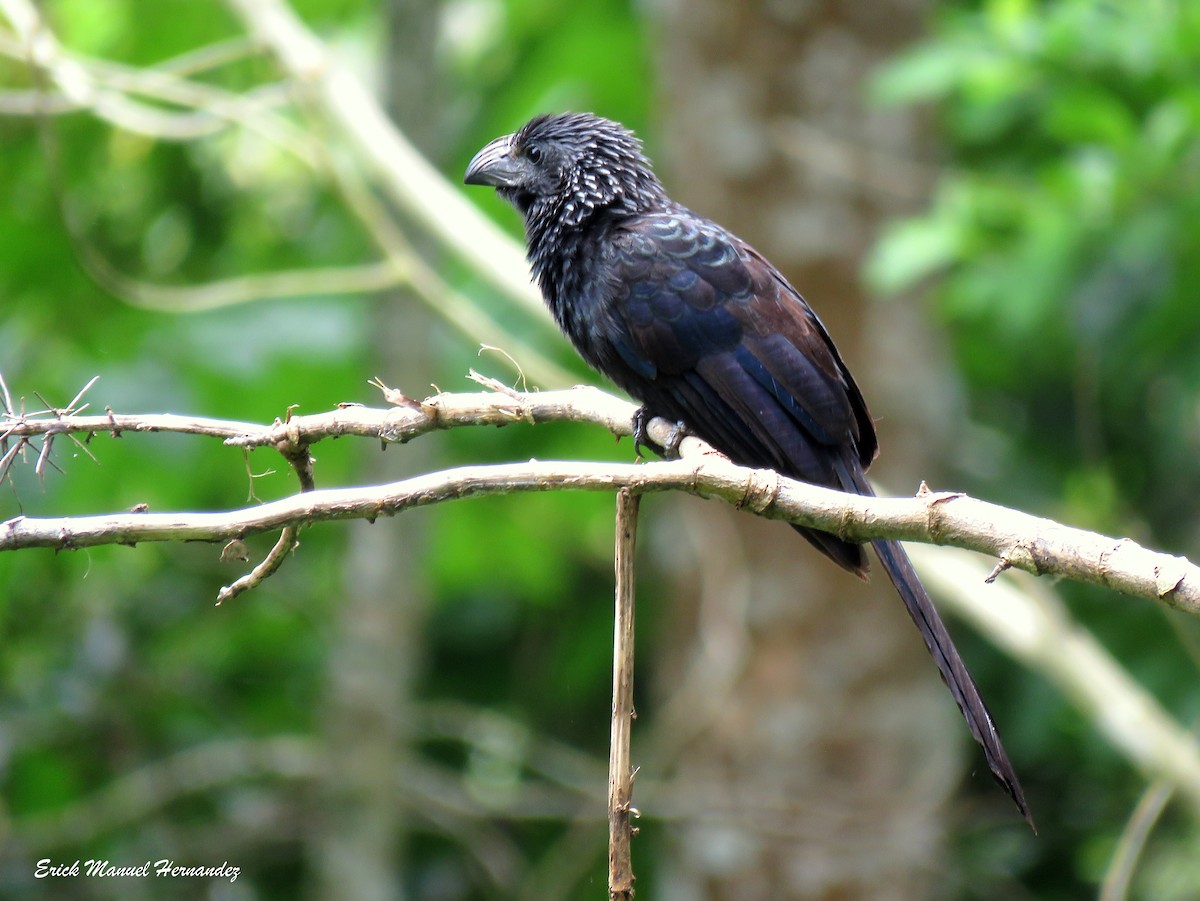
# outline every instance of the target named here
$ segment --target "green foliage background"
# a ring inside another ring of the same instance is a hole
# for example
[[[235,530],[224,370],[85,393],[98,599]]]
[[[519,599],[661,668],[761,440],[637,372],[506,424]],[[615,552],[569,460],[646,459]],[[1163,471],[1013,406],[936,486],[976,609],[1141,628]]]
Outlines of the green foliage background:
[[[866,266],[869,279],[883,292],[923,285],[954,352],[967,422],[948,456],[966,490],[1033,512],[1194,557],[1200,520],[1196,503],[1200,411],[1200,303],[1200,81],[1200,5],[1161,3],[999,0],[945,5],[937,12],[930,39],[891,64],[876,81],[876,99],[883,103],[931,102],[951,154],[926,214],[894,225]],[[1050,803],[1029,885],[1037,897],[1078,897],[1080,882],[1099,882],[1110,861],[1118,824],[1141,790],[1062,701],[1011,675],[997,715],[1025,726],[1013,737]],[[1200,693],[1194,675],[1200,659],[1200,635],[1194,622],[1144,607],[1109,604],[1101,590],[1061,585],[1079,618],[1186,724],[1200,714]],[[1195,825],[1182,819],[1163,832],[1142,869],[1138,898],[1189,898],[1200,892]]]
[[[888,231],[866,269],[881,295],[921,285],[953,351],[965,426],[952,454],[962,488],[991,499],[1196,557],[1200,479],[1200,303],[1200,7],[1196,3],[1001,0],[940,5],[926,42],[897,59],[877,81],[878,103],[931,103],[949,153],[929,212]],[[29,872],[37,856],[228,859],[235,836],[243,897],[294,898],[313,876],[294,814],[314,810],[306,787],[267,774],[185,791],[89,829],[88,800],[116,779],[210,743],[313,736],[322,717],[331,623],[346,586],[347,530],[332,525],[305,531],[302,551],[262,588],[216,611],[208,603],[240,571],[205,544],[0,555],[0,794],[8,851],[0,857],[0,896],[109,897],[104,883],[33,884]],[[315,413],[342,401],[379,402],[365,380],[378,372],[377,307],[389,298],[315,296],[179,316],[127,306],[97,285],[76,261],[91,252],[138,279],[179,285],[293,267],[370,261],[373,247],[331,189],[290,156],[233,131],[187,145],[155,142],[78,115],[0,120],[0,371],[28,410],[66,403],[94,374],[93,410],[168,411],[268,422],[294,404]],[[447,703],[500,711],[529,735],[473,744],[428,729],[418,746],[425,759],[486,792],[506,786],[519,744],[533,734],[603,754],[608,697],[611,504],[606,497],[537,495],[425,510],[431,556],[419,577],[432,597],[418,692],[429,720]],[[630,5],[481,0],[450,5],[442,147],[451,180],[483,142],[545,109],[595,109],[641,130],[654,150],[649,26]],[[1043,833],[997,848],[964,833],[955,866],[961,898],[1089,896],[1144,785],[1065,702],[1001,660],[979,676],[1026,776]],[[45,480],[20,465],[0,496],[0,516],[103,513],[145,503],[153,510],[229,508],[292,493],[295,481],[276,459],[175,436],[97,437],[88,445],[97,463],[61,440]],[[220,3],[57,0],[43,6],[58,35],[73,51],[135,65],[148,65],[239,33]],[[1196,625],[1073,586],[1063,586],[1081,618],[1183,722],[1200,715]],[[626,457],[628,450],[587,429],[566,427],[439,436],[437,463],[560,457]],[[1200,894],[1196,824],[1173,808],[1150,846],[1136,897],[1183,900]],[[417,829],[405,879],[413,898],[499,897],[449,874],[469,869],[470,855],[456,837]],[[309,23],[369,61],[379,27],[377,5],[356,0],[309,0],[296,6]],[[435,325],[433,384],[464,390],[469,366],[509,377],[457,334]],[[375,449],[339,442],[318,447],[320,486],[360,481]],[[567,827],[547,819],[506,823],[503,832],[524,848],[553,848]],[[254,57],[219,71],[219,84],[242,90],[275,78],[269,62]],[[654,822],[639,841],[639,889],[655,898]],[[603,885],[602,847],[580,878],[591,895]],[[29,87],[26,67],[3,60],[0,85]],[[516,233],[516,218],[481,192],[473,197]],[[471,275],[446,262],[448,276],[487,303]],[[565,365],[577,365],[559,341],[547,337],[544,350]],[[154,897],[153,886],[121,882],[120,897]],[[405,474],[404,448],[392,448],[384,462]],[[642,617],[643,641],[655,640],[653,611]],[[84,839],[55,819],[69,811]],[[420,396],[426,384],[397,386]]]

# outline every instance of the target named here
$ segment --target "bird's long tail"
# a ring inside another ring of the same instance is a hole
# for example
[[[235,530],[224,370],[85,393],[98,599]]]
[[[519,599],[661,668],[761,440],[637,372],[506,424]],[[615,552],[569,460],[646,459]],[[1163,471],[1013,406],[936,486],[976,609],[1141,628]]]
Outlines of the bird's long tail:
[[[933,603],[916,573],[907,554],[899,542],[891,540],[874,540],[872,544],[889,578],[904,602],[926,645],[976,741],[981,745],[993,776],[1008,793],[1032,829],[1037,830],[1017,776],[1007,756],[990,714]]]
[[[1008,793],[1032,829],[1036,828],[1017,776],[1004,749],[990,714],[975,684],[932,601],[912,565],[909,556],[898,541],[878,539],[871,543],[883,567],[913,620],[976,741],[981,745],[993,776]],[[874,492],[861,469],[857,465],[843,469],[843,476],[849,476],[857,493],[874,497]]]

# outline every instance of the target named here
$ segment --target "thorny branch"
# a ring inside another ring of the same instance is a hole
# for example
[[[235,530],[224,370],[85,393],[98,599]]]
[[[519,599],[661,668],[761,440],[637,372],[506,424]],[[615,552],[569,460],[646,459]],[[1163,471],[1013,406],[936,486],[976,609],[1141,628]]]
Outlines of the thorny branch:
[[[532,462],[457,468],[384,485],[311,491],[299,496],[223,513],[121,513],[90,517],[16,518],[0,525],[0,551],[40,546],[65,549],[104,544],[180,540],[222,541],[264,531],[323,520],[391,516],[409,507],[469,496],[564,489],[611,491],[626,485],[645,491],[676,490],[722,500],[765,517],[826,529],[855,541],[880,537],[947,545],[987,553],[1000,561],[1000,569],[1013,567],[1038,575],[1051,574],[1097,584],[1200,615],[1200,569],[1186,559],[1149,550],[1130,540],[1099,535],[958,494],[922,491],[914,498],[866,498],[801,483],[773,473],[736,466],[693,436],[682,441],[679,460],[638,464]],[[596,424],[619,436],[628,435],[634,406],[590,387],[541,392],[499,390],[439,395],[418,401],[390,391],[390,409],[344,405],[335,410],[263,425],[165,414],[79,415],[69,409],[30,414],[6,411],[0,440],[23,442],[58,435],[166,431],[220,437],[232,448],[272,447],[289,457],[326,438],[353,435],[403,443],[432,430],[471,425],[581,421]],[[651,438],[668,440],[671,424],[651,423]]]

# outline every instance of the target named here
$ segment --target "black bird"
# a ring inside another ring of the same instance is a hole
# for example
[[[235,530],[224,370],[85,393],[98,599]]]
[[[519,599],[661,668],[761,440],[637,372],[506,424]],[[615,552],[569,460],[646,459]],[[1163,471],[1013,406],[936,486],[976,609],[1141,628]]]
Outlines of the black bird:
[[[643,404],[635,420],[635,441],[645,441],[644,424],[654,415],[682,424],[739,464],[776,471],[801,480],[862,495],[874,494],[864,474],[878,452],[876,434],[864,398],[824,326],[800,294],[761,254],[725,229],[671,200],[652,170],[638,139],[620,124],[589,114],[537,116],[514,134],[495,139],[478,152],[465,171],[465,184],[492,186],[524,216],[530,265],[553,317],[584,359]],[[877,539],[872,546],[915,623],[993,773],[1032,827],[1033,822],[1018,780],[979,692],[901,544]],[[795,527],[810,543],[845,569],[865,578],[869,566],[864,546],[819,530]]]

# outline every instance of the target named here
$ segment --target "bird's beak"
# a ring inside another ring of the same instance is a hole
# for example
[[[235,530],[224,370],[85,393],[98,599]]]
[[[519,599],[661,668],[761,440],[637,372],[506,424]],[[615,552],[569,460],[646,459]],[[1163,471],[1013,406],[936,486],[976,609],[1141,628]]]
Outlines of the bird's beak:
[[[477,153],[468,165],[464,177],[464,183],[468,185],[480,185],[498,187],[513,187],[518,185],[524,169],[511,153],[513,135],[505,135],[490,142]]]

